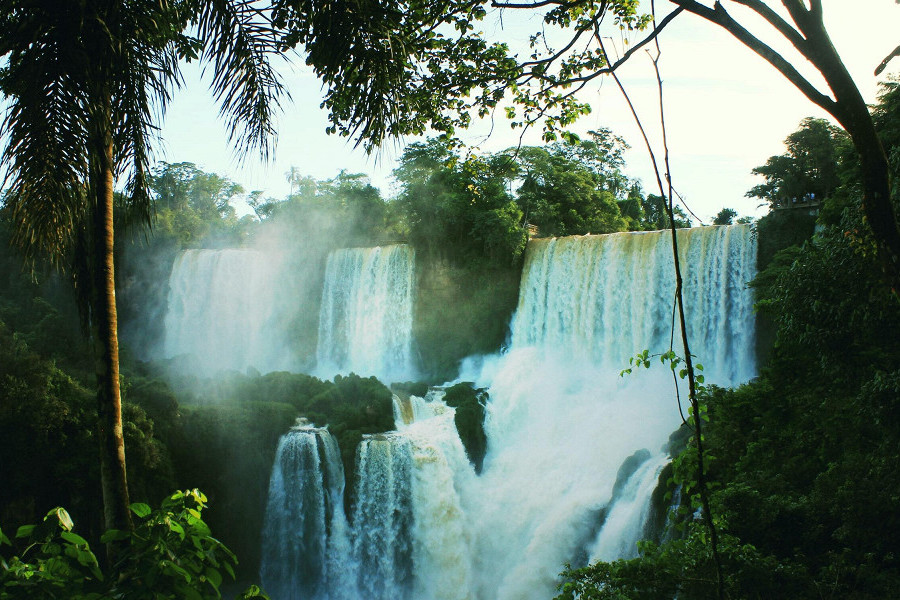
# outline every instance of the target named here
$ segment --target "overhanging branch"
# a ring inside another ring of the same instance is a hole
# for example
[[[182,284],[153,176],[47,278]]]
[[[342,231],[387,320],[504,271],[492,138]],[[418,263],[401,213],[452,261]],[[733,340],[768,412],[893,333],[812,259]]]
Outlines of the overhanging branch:
[[[878,66],[874,71],[874,75],[877,76],[881,74],[887,66],[890,61],[894,58],[900,55],[900,46],[897,46]]]
[[[837,103],[830,97],[822,93],[796,70],[784,57],[751,33],[735,20],[720,3],[716,2],[715,7],[711,8],[693,0],[669,0],[680,7],[722,27],[742,43],[773,66],[811,101],[833,115],[837,116],[838,108]],[[803,53],[803,48],[797,48]],[[790,5],[786,0],[785,5]]]
[[[783,35],[794,46],[799,49],[804,45],[805,41],[802,35],[786,21],[766,4],[760,0],[733,0],[739,4],[743,4],[761,16]]]

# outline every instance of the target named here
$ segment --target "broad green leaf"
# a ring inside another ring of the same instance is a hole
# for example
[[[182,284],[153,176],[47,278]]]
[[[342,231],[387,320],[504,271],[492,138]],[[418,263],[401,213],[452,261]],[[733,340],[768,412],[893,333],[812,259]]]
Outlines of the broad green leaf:
[[[120,541],[126,539],[130,537],[130,533],[126,531],[112,529],[107,531],[101,536],[100,541],[105,544],[115,541]]]
[[[205,570],[205,575],[208,581],[218,590],[221,584],[223,579],[221,574],[217,570],[207,567]]]
[[[74,528],[74,524],[68,512],[63,507],[56,507],[49,512],[45,520],[55,519],[65,531],[70,531]]]
[[[36,526],[34,525],[24,525],[17,528],[16,538],[25,538],[30,536],[34,530]]]
[[[144,503],[134,503],[130,505],[131,511],[140,518],[144,518],[151,514],[152,510],[150,506]]]
[[[82,537],[72,532],[68,531],[65,531],[60,534],[61,538],[73,544],[78,545],[88,546],[88,542]]]

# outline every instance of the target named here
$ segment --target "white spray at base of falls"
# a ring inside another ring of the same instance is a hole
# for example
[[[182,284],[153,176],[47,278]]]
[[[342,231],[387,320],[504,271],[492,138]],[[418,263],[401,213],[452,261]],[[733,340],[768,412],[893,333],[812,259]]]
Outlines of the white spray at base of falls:
[[[359,498],[351,523],[352,552],[345,545],[344,572],[353,573],[355,583],[332,586],[327,600],[393,597],[420,600],[541,600],[552,597],[563,564],[588,557],[631,556],[647,515],[647,499],[666,460],[662,447],[681,422],[668,368],[662,365],[621,378],[629,357],[646,348],[655,353],[668,350],[674,288],[668,232],[535,240],[529,246],[509,351],[501,355],[468,361],[459,379],[490,390],[485,426],[489,445],[481,475],[476,477],[454,428],[454,411],[435,398],[394,400],[398,432],[365,439],[360,448]],[[679,232],[691,342],[711,381],[727,386],[754,375],[752,298],[745,285],[755,274],[755,245],[747,226],[715,227]],[[630,476],[614,499],[614,489],[622,463],[644,448],[649,456]]]
[[[251,366],[262,372],[289,369],[296,366],[287,348],[286,316],[295,311],[292,296],[280,292],[281,258],[278,254],[240,249],[220,250],[186,250],[176,258],[170,274],[163,355],[167,358],[190,354],[191,366],[203,374],[211,375],[223,369],[243,370]]]
[[[373,375],[385,381],[397,381],[413,379],[415,375],[412,356],[412,323],[414,292],[414,252],[406,244],[382,247],[341,249],[329,253],[321,302],[317,354],[317,373],[327,378],[351,372],[366,376]]]

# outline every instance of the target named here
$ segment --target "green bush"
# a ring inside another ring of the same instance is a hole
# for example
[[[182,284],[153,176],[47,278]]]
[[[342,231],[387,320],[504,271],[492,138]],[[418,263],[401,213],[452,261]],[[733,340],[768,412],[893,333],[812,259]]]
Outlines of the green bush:
[[[131,505],[135,527],[133,531],[109,530],[101,539],[111,547],[114,562],[104,570],[85,539],[73,531],[75,524],[63,508],[52,509],[40,524],[19,527],[16,537],[24,546],[19,554],[0,557],[0,599],[47,599],[100,600],[106,598],[127,598],[131,600],[157,600],[172,598],[205,600],[222,598],[221,587],[226,575],[234,580],[235,555],[212,535],[200,514],[206,506],[206,497],[196,489],[172,494],[163,501],[160,509],[154,511],[146,504],[136,503]],[[269,598],[253,585],[238,598],[263,600]],[[12,542],[0,530],[0,546],[12,546]]]

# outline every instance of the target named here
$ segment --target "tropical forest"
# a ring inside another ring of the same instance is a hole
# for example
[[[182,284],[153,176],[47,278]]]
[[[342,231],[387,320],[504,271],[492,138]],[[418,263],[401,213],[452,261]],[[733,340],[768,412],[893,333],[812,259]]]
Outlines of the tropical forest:
[[[0,1],[0,599],[559,600],[887,599],[900,597],[900,81],[886,72],[867,104],[828,36],[827,1],[607,1],[156,0]],[[741,197],[726,197],[711,211],[695,210],[671,170],[662,56],[670,23],[688,19],[723,32],[810,102],[808,115],[770,141]],[[281,68],[293,60],[314,72],[331,133],[370,154],[397,143],[388,186],[346,164],[324,179],[294,165],[283,176],[284,194],[248,187],[231,172],[212,172],[199,156],[176,163],[160,148],[166,109],[191,81],[181,71],[199,63],[236,157],[272,157],[280,116],[292,95]],[[611,127],[578,125],[595,110],[583,91],[601,82],[624,98],[637,133],[627,139]],[[481,118],[516,133],[497,151],[466,142],[464,132]],[[622,70],[646,50],[653,73],[649,88],[629,92]],[[536,34],[505,41],[491,20],[522,16]],[[631,99],[651,88],[656,114],[646,114]],[[652,164],[651,176],[636,177],[635,155]],[[900,47],[877,65],[876,76],[893,64]],[[608,28],[629,40],[616,52]],[[787,59],[772,35],[800,56]]]

